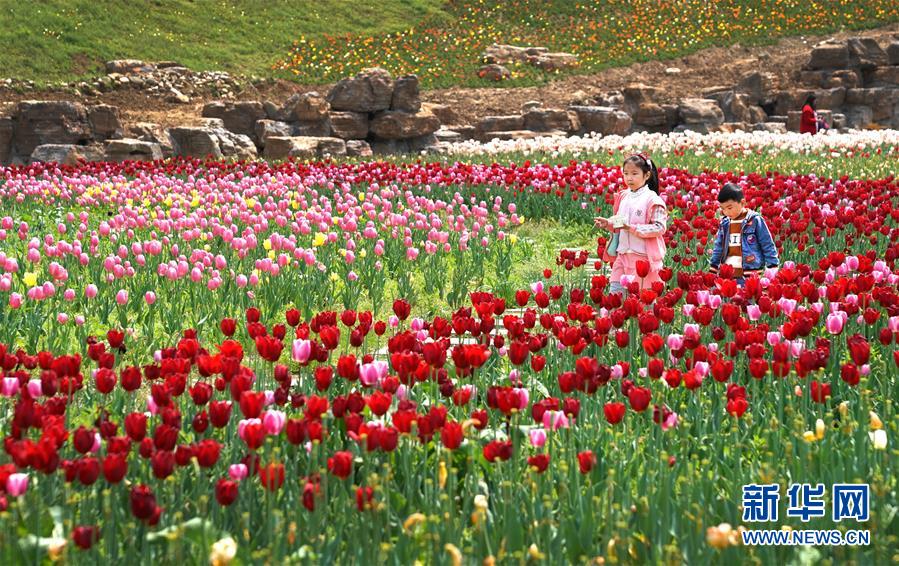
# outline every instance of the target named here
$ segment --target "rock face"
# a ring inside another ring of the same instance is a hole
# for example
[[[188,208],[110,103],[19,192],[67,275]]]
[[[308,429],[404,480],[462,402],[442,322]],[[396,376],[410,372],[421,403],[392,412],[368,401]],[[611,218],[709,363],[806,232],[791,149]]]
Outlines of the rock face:
[[[172,139],[174,155],[178,156],[209,157],[215,159],[230,158],[238,160],[252,159],[257,157],[257,152],[254,142],[247,136],[234,133],[223,128],[215,127],[179,127],[170,129],[169,133]]]
[[[380,68],[365,69],[353,77],[343,79],[337,83],[328,95],[327,99],[332,109],[338,111],[367,112],[375,112],[389,109],[393,98],[394,82],[389,72]]]
[[[113,140],[107,143],[105,155],[107,160],[116,162],[131,161],[151,161],[163,159],[162,149],[159,144],[151,142],[132,139],[122,139],[120,140]]]
[[[326,119],[330,109],[330,105],[324,96],[315,91],[291,96],[285,104],[281,114],[286,121],[311,122],[322,121]]]
[[[394,110],[416,114],[421,108],[420,91],[419,78],[415,75],[408,75],[399,78],[395,81],[395,85],[390,108]]]
[[[120,119],[118,108],[114,106],[106,105],[99,105],[88,108],[88,119],[95,139],[111,139],[122,138],[124,131]]]
[[[62,165],[76,165],[81,161],[102,161],[104,157],[104,153],[102,147],[67,144],[44,144],[36,147],[33,151],[30,157],[30,163],[40,162],[45,163],[58,163]]]
[[[342,139],[329,137],[276,137],[268,138],[263,156],[267,159],[276,160],[281,160],[289,158],[309,159],[330,156],[341,156],[347,154],[346,142]]]
[[[265,110],[261,102],[255,101],[243,101],[234,103],[218,102],[212,102],[205,105],[202,112],[203,117],[222,119],[225,128],[234,133],[247,136],[257,142],[255,127],[256,122],[267,117]]]
[[[632,126],[633,122],[629,114],[623,111],[615,108],[604,106],[573,106],[568,108],[576,114],[579,120],[582,131],[599,133],[603,135],[624,135],[628,133]]]
[[[523,115],[525,129],[540,132],[557,131],[574,132],[579,130],[581,126],[578,117],[576,113],[558,109],[534,109],[527,112]]]
[[[434,114],[426,110],[422,110],[415,114],[398,111],[384,111],[375,115],[370,124],[370,131],[377,137],[386,140],[396,140],[414,138],[430,134],[438,130],[441,124]]]
[[[369,120],[368,115],[364,113],[348,112],[330,112],[330,119],[331,129],[334,136],[347,140],[363,140],[368,136],[369,130]]]
[[[36,147],[47,144],[78,145],[86,145],[92,138],[92,132],[85,107],[81,103],[62,101],[27,101],[19,103],[14,120],[14,153],[23,156],[30,156]]]

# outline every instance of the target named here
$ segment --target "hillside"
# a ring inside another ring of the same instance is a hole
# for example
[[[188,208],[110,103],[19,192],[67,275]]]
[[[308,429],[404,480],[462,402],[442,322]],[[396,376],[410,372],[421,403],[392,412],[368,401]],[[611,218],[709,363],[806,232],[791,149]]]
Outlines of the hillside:
[[[43,0],[39,2],[0,0],[0,43],[4,48],[2,76],[42,82],[74,80],[104,72],[103,62],[113,59],[175,60],[195,70],[221,70],[243,75],[271,76],[273,64],[288,51],[293,41],[304,35],[319,37],[325,33],[383,34],[404,29],[426,17],[433,22],[449,16],[441,10],[442,0],[388,0],[347,2],[343,0],[176,0],[150,0],[142,2],[119,0]]]
[[[0,43],[5,49],[2,76],[45,83],[74,80],[103,72],[103,62],[111,59],[174,60],[196,70],[222,70],[237,74],[289,79],[303,85],[328,84],[368,66],[384,66],[394,74],[417,73],[425,88],[495,86],[477,77],[481,54],[492,42],[537,46],[578,55],[580,66],[564,73],[589,74],[633,63],[679,57],[713,46],[769,44],[783,37],[876,27],[899,21],[899,5],[891,0],[835,0],[813,3],[790,0],[725,1],[683,0],[672,2],[607,0],[600,2],[577,2],[570,0],[388,0],[348,2],[341,0],[269,0],[265,1],[155,0],[137,4],[123,1],[52,0],[36,3],[0,0]],[[529,86],[548,83],[559,75],[525,64],[509,65],[513,77],[502,86]]]

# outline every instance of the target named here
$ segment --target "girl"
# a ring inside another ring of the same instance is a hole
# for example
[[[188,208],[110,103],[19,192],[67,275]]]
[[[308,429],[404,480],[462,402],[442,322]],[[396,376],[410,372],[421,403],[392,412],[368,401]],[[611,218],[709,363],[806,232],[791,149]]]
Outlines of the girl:
[[[622,165],[622,175],[627,188],[616,194],[613,206],[614,216],[610,218],[596,217],[595,227],[613,231],[613,237],[604,254],[604,261],[613,262],[610,293],[622,292],[626,286],[622,282],[622,277],[627,275],[629,279],[640,281],[643,288],[648,288],[656,281],[661,281],[659,273],[663,266],[666,249],[664,238],[667,221],[667,209],[664,201],[659,195],[658,169],[647,155],[640,153],[629,156]],[[647,263],[650,269],[645,269]]]

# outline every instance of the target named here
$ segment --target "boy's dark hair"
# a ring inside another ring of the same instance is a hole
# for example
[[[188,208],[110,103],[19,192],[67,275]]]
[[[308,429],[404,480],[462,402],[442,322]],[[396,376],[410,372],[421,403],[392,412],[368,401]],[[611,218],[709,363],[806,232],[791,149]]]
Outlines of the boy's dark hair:
[[[739,202],[743,201],[744,197],[744,192],[739,186],[733,183],[725,183],[718,194],[717,199],[719,203],[723,203],[732,201]]]
[[[657,194],[659,194],[659,179],[657,166],[655,164],[646,154],[638,153],[639,154],[634,154],[625,159],[624,164],[631,163],[637,166],[645,173],[650,173],[650,177],[647,181],[648,188]]]
[[[805,101],[803,106],[807,105],[811,107],[812,109],[816,109],[816,96],[813,94],[809,94],[811,95],[808,95]]]

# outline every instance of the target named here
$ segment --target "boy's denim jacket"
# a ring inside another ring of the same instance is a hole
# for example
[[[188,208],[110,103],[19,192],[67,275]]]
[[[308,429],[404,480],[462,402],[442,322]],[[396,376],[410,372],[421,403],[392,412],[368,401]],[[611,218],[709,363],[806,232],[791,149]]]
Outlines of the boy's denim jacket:
[[[776,267],[780,264],[778,253],[771,234],[763,217],[755,211],[748,210],[742,226],[742,259],[744,272],[758,271],[768,267]],[[727,256],[728,246],[727,242],[730,230],[730,219],[724,215],[721,220],[710,262],[711,270],[715,273]]]

